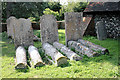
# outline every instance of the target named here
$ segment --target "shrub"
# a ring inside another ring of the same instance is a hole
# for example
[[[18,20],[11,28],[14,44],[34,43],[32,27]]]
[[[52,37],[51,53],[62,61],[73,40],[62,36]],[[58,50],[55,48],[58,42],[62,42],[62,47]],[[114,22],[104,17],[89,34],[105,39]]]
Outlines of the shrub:
[[[51,10],[48,8],[46,8],[45,11],[42,12],[45,14],[47,14],[56,16],[56,19],[59,20],[58,17],[59,19],[59,14],[57,10],[56,12],[52,10]]]
[[[35,22],[36,18],[32,17],[29,17],[29,18],[31,22]]]

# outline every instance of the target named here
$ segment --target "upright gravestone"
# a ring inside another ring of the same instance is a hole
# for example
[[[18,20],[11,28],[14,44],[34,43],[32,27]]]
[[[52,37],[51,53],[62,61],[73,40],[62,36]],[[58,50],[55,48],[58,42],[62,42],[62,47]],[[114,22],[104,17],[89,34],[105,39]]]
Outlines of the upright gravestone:
[[[83,37],[83,26],[81,24],[83,17],[82,16],[82,12],[78,13],[79,12],[71,12],[69,13],[65,13],[65,29],[66,39],[66,43],[71,40],[77,40]]]
[[[97,37],[99,40],[103,40],[107,38],[107,31],[106,30],[104,21],[98,21],[96,24],[96,29]]]
[[[14,23],[16,19],[16,18],[12,16],[8,18],[7,21],[7,31],[8,37],[10,37],[14,39]]]
[[[16,19],[14,22],[15,27],[14,25],[15,29],[14,32],[15,30],[14,37],[14,43],[16,48],[19,46],[29,47],[27,46],[33,45],[33,31],[30,20],[29,19],[19,18],[21,19]]]
[[[42,44],[47,43],[47,42],[51,44],[53,44],[53,42],[58,41],[59,41],[58,33],[58,29],[56,21],[57,21],[55,17],[52,15],[43,15],[40,20],[40,24],[41,34],[41,40]]]

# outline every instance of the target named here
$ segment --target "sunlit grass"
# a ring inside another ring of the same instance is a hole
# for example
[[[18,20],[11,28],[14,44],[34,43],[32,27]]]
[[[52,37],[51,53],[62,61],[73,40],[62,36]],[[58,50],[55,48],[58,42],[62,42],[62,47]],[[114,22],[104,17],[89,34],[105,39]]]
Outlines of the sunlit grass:
[[[68,60],[69,63],[70,64],[65,67],[57,67],[53,65],[50,65],[49,66],[47,62],[45,66],[38,68],[33,68],[29,67],[28,69],[23,71],[19,71],[14,69],[15,65],[15,49],[14,44],[10,38],[9,41],[5,33],[3,33],[3,39],[1,42],[0,40],[0,44],[2,44],[2,66],[1,64],[2,70],[2,77],[5,78],[115,78],[119,75],[118,72],[118,41],[116,40],[111,39],[107,39],[103,41],[101,41],[97,40],[97,38],[92,36],[88,36],[84,37],[84,39],[90,41],[94,43],[102,46],[108,49],[109,49],[110,53],[109,55],[102,55],[98,57],[95,57],[91,58],[85,57],[80,61],[70,61]],[[42,57],[43,61],[46,62],[46,59],[44,53],[42,51],[42,47],[41,42],[34,42],[34,45],[38,48],[39,52]],[[59,42],[63,44],[65,44],[65,30],[59,30]],[[39,37],[40,37],[40,32],[39,30],[35,30],[34,33],[35,34]],[[1,33],[0,35],[1,37]]]
[[[6,42],[0,41],[0,45],[1,44]]]

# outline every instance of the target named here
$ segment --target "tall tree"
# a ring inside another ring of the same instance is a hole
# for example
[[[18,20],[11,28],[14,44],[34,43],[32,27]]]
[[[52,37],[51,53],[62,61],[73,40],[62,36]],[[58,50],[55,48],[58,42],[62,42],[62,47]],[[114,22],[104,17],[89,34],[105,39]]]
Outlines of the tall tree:
[[[49,2],[48,4],[50,9],[54,11],[58,11],[59,13],[59,9],[60,10],[62,5],[58,2]]]
[[[74,12],[80,12],[84,11],[85,7],[86,9],[87,3],[88,2],[80,2],[75,4],[77,5],[73,8]]]
[[[6,19],[11,16],[15,16],[17,18],[25,17],[23,18],[34,17],[39,18],[39,15],[40,17],[43,13],[43,11],[47,6],[48,8],[48,3],[42,2],[3,2],[2,6],[3,5],[2,9],[3,13],[3,15],[2,13],[3,17],[4,21],[3,19],[4,23]]]
[[[77,2],[71,1],[73,2],[69,2],[67,3],[69,4],[64,6],[66,12],[81,12],[86,8],[87,4],[87,2]]]

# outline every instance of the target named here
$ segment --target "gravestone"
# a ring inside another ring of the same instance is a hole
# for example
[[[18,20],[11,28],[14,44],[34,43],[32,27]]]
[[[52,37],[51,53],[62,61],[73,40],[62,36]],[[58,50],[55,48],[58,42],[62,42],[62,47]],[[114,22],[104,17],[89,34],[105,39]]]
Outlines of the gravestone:
[[[103,40],[107,38],[107,30],[106,30],[104,21],[98,21],[96,24],[96,29],[97,37],[99,40]]]
[[[14,29],[15,27],[14,32],[15,30],[14,37],[14,42],[16,49],[18,46],[22,46],[27,47],[31,45],[33,45],[33,31],[30,20],[29,19],[19,18],[21,19],[16,19],[14,22]]]
[[[66,39],[66,43],[71,40],[74,40],[72,41],[77,40],[83,37],[84,27],[85,26],[82,26],[83,19],[82,14],[82,12],[78,13],[79,12],[72,12],[68,13],[65,13],[65,31]]]
[[[49,62],[50,61],[57,66],[61,66],[61,65],[69,63],[67,62],[67,58],[62,54],[55,48],[51,45],[48,43],[44,43],[43,46],[42,46],[47,58],[48,58]],[[49,59],[48,57],[49,55]],[[51,60],[50,58],[51,56]]]
[[[16,50],[16,64],[15,69],[23,69],[27,68],[27,61],[26,56],[26,52],[24,48],[25,47],[19,46]]]
[[[13,25],[14,27],[14,23],[16,19],[16,18],[12,16],[8,18],[7,21],[7,31],[8,37],[10,37],[14,39],[14,30],[13,32],[14,28]]]
[[[42,44],[47,43],[47,42],[51,44],[53,44],[53,42],[58,41],[59,41],[58,33],[58,29],[56,21],[57,21],[55,17],[56,16],[50,15],[44,15],[40,18],[40,22],[41,36],[41,40]]]
[[[39,53],[37,48],[36,47],[31,45],[30,47],[29,45],[28,52],[31,60],[30,63],[31,67],[35,67],[33,68],[39,67],[44,65],[43,61]]]

